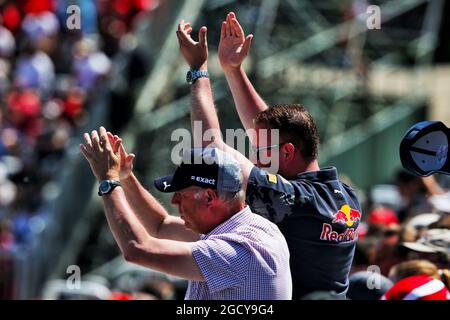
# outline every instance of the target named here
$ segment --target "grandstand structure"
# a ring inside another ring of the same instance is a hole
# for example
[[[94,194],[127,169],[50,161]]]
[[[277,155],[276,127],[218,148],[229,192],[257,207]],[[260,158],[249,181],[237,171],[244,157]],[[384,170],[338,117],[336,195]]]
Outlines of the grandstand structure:
[[[442,35],[441,25],[448,6],[444,0],[400,0],[370,1],[381,8],[381,29],[368,29],[366,24],[367,16],[367,1],[257,0],[236,1],[230,0],[190,0],[186,1],[167,1],[153,22],[139,26],[136,31],[137,49],[150,64],[144,80],[130,88],[121,82],[119,73],[106,90],[99,94],[95,114],[86,125],[85,131],[111,123],[108,112],[109,94],[113,90],[131,91],[135,97],[133,111],[118,133],[123,137],[125,147],[137,155],[135,166],[136,173],[151,191],[155,191],[152,181],[154,177],[170,171],[171,165],[169,159],[172,145],[171,132],[177,128],[189,128],[190,96],[184,77],[188,67],[180,57],[175,32],[177,23],[182,18],[191,22],[195,31],[202,25],[207,25],[210,56],[209,66],[222,128],[241,128],[229,90],[217,59],[217,51],[221,22],[229,11],[235,11],[246,33],[254,33],[254,42],[245,66],[256,88],[269,105],[281,103],[301,103],[309,109],[316,120],[321,140],[320,166],[334,165],[359,188],[367,189],[376,184],[390,180],[394,171],[399,168],[398,146],[403,134],[412,123],[432,117],[450,121],[444,105],[448,95],[444,90],[449,84],[449,70],[435,66],[435,53]],[[83,274],[98,275],[108,278],[113,271],[109,266],[123,266],[115,258],[119,253],[102,213],[101,201],[96,194],[97,186],[86,164],[77,151],[78,141],[73,141],[73,151],[68,153],[68,167],[60,182],[62,191],[53,206],[52,221],[34,256],[20,264],[22,268],[16,276],[24,286],[20,292],[20,297],[27,298],[37,295],[49,279],[65,279],[67,266],[80,265]],[[169,204],[169,197],[156,194],[164,204]],[[35,275],[27,265],[31,258]]]

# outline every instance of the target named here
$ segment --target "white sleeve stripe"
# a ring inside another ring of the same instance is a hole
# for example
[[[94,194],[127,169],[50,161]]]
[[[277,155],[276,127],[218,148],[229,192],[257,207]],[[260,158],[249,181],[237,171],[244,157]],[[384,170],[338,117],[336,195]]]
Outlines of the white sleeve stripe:
[[[422,297],[437,293],[438,292],[442,290],[445,286],[442,282],[435,279],[423,285],[418,287],[413,290],[402,299],[405,300],[416,300]]]

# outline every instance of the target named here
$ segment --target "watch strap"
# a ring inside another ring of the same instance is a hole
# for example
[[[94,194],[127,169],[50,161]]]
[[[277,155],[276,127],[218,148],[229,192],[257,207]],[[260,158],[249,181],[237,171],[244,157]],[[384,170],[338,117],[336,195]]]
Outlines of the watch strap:
[[[104,180],[100,181],[98,193],[99,196],[103,196],[103,195],[111,193],[117,186],[121,186],[121,185],[120,181],[114,180]],[[110,187],[108,191],[106,192],[102,192],[100,188],[103,183],[108,183]]]
[[[191,85],[192,84],[198,79],[204,77],[209,78],[209,72],[206,70],[192,70],[192,69],[187,72],[190,73],[190,82],[188,81]]]

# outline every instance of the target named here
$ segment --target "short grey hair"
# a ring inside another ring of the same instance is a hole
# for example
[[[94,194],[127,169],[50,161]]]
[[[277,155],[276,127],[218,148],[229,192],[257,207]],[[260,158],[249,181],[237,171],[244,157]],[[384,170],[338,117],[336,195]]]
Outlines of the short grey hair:
[[[231,192],[219,190],[217,192],[219,199],[220,199],[225,202],[231,204],[241,203],[245,202],[245,193],[242,189],[237,192]]]
[[[232,192],[220,190],[216,190],[219,199],[228,204],[231,205],[245,202],[245,193],[242,189],[236,192]],[[197,199],[200,199],[203,194],[199,192],[207,189],[199,187],[197,193],[193,196]]]

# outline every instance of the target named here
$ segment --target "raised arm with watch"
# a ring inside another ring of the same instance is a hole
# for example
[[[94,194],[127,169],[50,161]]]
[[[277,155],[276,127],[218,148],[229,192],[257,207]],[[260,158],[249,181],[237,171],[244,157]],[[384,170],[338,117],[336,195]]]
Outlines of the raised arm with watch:
[[[98,195],[101,196],[111,193],[113,189],[117,187],[117,186],[121,186],[121,185],[120,181],[116,180],[101,180],[99,184]]]
[[[186,76],[186,80],[188,84],[192,84],[195,83],[196,80],[203,77],[208,78],[209,78],[209,74],[207,70],[192,70],[192,69],[188,71]]]

